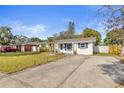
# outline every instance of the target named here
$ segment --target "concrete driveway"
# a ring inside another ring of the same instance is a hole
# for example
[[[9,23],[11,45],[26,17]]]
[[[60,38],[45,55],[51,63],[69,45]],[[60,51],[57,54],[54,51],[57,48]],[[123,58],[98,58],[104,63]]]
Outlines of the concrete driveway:
[[[117,87],[121,79],[123,79],[124,75],[124,65],[119,63],[117,59],[113,57],[92,56],[91,56],[71,56],[58,60],[55,62],[53,62],[43,65],[33,68],[30,68],[20,72],[16,73],[10,75],[0,74],[0,87],[32,87],[30,88],[35,87],[47,88],[53,87],[51,88],[60,87],[66,87],[70,88],[81,87],[89,87],[87,88],[94,87]]]

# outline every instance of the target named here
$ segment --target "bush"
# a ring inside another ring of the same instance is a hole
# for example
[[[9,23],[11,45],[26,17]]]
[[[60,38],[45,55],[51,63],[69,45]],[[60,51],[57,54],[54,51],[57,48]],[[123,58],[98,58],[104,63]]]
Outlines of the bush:
[[[47,48],[42,48],[41,47],[40,52],[49,52],[49,49]]]
[[[121,52],[121,45],[110,45],[109,48],[109,52],[110,54],[114,54],[119,55]]]

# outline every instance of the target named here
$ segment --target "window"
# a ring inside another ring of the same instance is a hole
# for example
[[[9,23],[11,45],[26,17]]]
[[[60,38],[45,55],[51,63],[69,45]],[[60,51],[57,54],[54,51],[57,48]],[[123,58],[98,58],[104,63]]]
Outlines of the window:
[[[60,44],[60,48],[62,51],[63,48],[63,44]]]
[[[63,43],[65,44],[60,44],[60,49],[63,50],[63,49],[66,50],[72,50],[72,44],[70,43]]]
[[[78,48],[88,48],[88,43],[78,43]]]
[[[72,48],[72,44],[67,44],[67,50],[71,50]]]

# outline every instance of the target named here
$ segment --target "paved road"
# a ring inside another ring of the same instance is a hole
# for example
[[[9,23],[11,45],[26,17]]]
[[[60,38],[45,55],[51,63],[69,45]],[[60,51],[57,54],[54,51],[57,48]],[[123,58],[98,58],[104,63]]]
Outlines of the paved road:
[[[119,63],[117,59],[113,57],[107,57],[93,56],[87,57],[89,56],[70,56],[65,58],[55,61],[57,62],[53,62],[43,65],[34,68],[30,68],[26,70],[16,73],[9,75],[0,74],[0,87],[41,87],[45,88],[49,87],[73,87],[71,88],[80,87],[115,87],[119,86],[117,84],[124,74],[124,66],[121,64],[118,65],[117,63]]]

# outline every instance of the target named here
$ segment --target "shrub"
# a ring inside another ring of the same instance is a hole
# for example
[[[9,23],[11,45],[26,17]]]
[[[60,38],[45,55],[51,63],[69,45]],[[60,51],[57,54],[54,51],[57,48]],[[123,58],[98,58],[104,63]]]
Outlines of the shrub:
[[[40,52],[49,52],[49,49],[47,48],[42,48],[41,47]]]
[[[109,48],[109,52],[110,54],[114,54],[119,55],[121,52],[121,45],[110,45]]]

